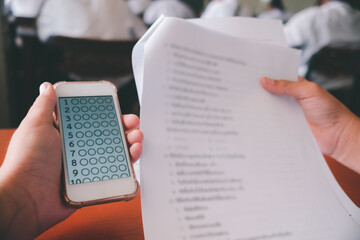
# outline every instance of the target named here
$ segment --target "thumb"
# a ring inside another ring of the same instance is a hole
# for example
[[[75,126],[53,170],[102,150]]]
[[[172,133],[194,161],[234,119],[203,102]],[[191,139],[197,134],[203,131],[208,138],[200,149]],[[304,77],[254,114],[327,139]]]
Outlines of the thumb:
[[[34,124],[52,124],[53,120],[53,113],[55,109],[56,103],[56,94],[52,84],[48,83],[49,82],[44,82],[40,87],[40,93],[39,95],[30,109],[27,115],[23,121],[30,121]]]
[[[307,80],[299,76],[297,81],[296,82],[284,80],[275,80],[265,77],[262,78],[261,81],[262,86],[268,91],[272,93],[280,95],[284,95],[293,97],[297,99],[301,99],[309,97],[314,95],[314,91],[319,91],[320,87],[318,87],[315,83],[307,81]]]

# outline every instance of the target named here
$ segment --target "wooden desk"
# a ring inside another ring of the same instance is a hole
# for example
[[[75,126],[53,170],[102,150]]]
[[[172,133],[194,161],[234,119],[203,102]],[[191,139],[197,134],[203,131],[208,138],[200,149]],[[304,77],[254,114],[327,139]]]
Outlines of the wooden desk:
[[[65,240],[77,239],[96,240],[104,239],[109,240],[113,239],[122,240],[144,240],[143,232],[140,199],[140,193],[136,198],[128,202],[120,202],[82,208],[77,211],[67,219],[48,230],[38,237],[37,240]],[[14,130],[0,130],[0,165],[5,157],[7,147]]]
[[[60,223],[47,231],[37,238],[37,240],[46,239],[46,240],[61,239],[83,239],[92,240],[105,239],[109,240],[114,239],[120,240],[125,239],[133,240],[144,239],[141,216],[140,194],[135,199],[129,202],[121,202],[83,208],[79,210],[66,220]],[[357,206],[360,206],[360,176],[333,160],[327,157],[327,161],[335,176],[344,190]],[[7,147],[14,130],[0,130],[0,165],[4,158]]]

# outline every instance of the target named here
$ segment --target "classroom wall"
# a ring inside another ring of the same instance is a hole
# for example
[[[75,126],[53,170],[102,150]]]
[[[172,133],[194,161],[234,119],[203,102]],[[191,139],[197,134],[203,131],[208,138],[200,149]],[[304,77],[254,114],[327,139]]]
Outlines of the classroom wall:
[[[6,78],[5,67],[4,57],[3,38],[3,20],[1,16],[0,19],[0,128],[8,128],[10,125],[9,108],[8,103],[9,105],[8,96],[8,90]],[[0,12],[3,12],[3,5],[1,1],[0,4]]]

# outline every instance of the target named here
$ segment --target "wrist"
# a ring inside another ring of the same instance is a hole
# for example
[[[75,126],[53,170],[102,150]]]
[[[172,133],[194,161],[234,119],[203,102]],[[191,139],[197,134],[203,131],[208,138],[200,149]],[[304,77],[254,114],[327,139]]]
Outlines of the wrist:
[[[344,165],[356,172],[360,174],[360,119],[351,113],[345,120],[346,122],[343,129],[340,133],[335,151],[333,153],[331,156],[332,157]]]
[[[17,183],[11,182],[11,177],[7,176],[5,172],[1,167],[0,170],[0,235],[0,239],[31,239],[35,237],[37,229],[35,216],[32,211],[32,207],[28,207],[31,205],[31,199],[29,199],[24,195],[27,193],[22,193],[13,185]]]
[[[2,170],[4,169],[0,168],[0,213],[1,211],[0,218],[0,239],[6,239],[10,238],[10,233],[12,228],[12,224],[15,218],[16,214],[17,205],[16,201],[12,199],[12,194],[8,189],[8,182],[9,182],[6,175]]]

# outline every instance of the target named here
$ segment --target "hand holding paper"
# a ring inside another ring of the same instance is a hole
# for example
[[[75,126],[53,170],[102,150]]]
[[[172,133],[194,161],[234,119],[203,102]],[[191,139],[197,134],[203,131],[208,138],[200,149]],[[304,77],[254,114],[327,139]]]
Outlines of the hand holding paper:
[[[337,160],[356,172],[360,174],[360,168],[359,164],[360,158],[360,154],[359,150],[360,144],[359,138],[360,134],[360,120],[335,98],[330,94],[316,84],[299,77],[299,81],[296,83],[282,80],[276,81],[263,77],[262,82],[264,88],[273,93],[290,96],[298,100],[304,112],[308,123],[319,145],[321,152],[330,156]]]

